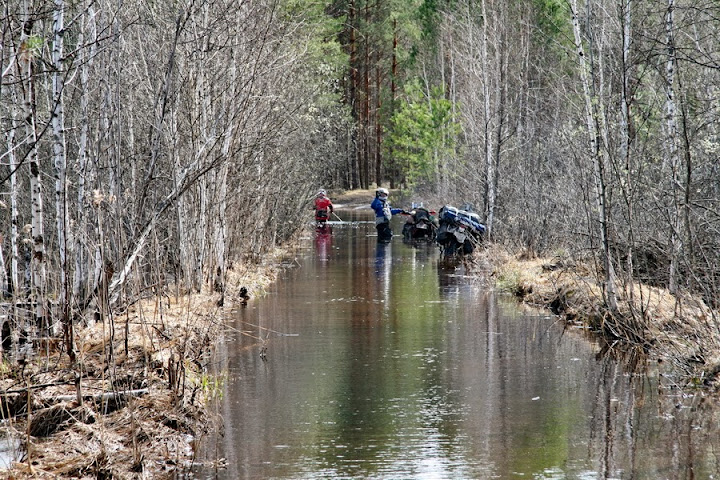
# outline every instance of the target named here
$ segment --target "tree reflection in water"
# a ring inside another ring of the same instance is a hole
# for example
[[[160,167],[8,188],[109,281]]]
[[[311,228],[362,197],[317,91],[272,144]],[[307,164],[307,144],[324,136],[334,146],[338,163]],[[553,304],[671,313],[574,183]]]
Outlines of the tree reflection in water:
[[[249,331],[251,325],[263,326],[260,332],[294,332],[297,336],[269,335],[267,362],[259,359],[256,339],[244,334],[219,344],[229,379],[219,403],[225,433],[211,437],[201,461],[225,458],[227,467],[217,472],[198,468],[194,478],[247,479],[400,479],[468,480],[491,478],[681,480],[713,478],[719,446],[717,413],[699,392],[689,394],[673,387],[673,377],[641,355],[598,342],[549,314],[519,307],[513,298],[497,294],[467,276],[462,262],[451,265],[438,261],[437,250],[406,245],[398,237],[389,244],[377,244],[373,221],[336,225],[331,238],[315,236],[316,250],[274,285],[270,294],[239,312],[235,330]]]

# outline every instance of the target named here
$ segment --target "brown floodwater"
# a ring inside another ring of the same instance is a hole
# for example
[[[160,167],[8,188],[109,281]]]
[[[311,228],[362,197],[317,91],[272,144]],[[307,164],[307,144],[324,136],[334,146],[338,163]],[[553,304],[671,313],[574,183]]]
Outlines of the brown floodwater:
[[[393,220],[394,237],[389,245],[378,244],[370,209],[337,212],[345,220],[332,225],[332,234],[314,234],[267,295],[238,310],[226,336],[217,342],[215,370],[225,377],[221,398],[215,404],[223,429],[202,440],[193,479],[430,479],[718,479],[720,446],[717,411],[701,393],[675,391],[672,377],[638,359],[629,358],[602,346],[581,329],[570,329],[548,314],[520,308],[513,299],[494,293],[459,265],[441,263],[435,246],[403,244],[400,217]],[[224,468],[212,467],[215,459],[223,459]]]

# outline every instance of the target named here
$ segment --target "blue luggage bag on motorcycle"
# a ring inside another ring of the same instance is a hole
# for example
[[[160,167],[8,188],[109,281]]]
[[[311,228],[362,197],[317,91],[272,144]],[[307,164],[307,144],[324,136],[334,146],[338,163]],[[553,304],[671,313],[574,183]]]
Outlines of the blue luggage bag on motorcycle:
[[[441,247],[442,251],[445,256],[450,256],[459,253],[468,254],[473,252],[476,244],[480,242],[485,231],[485,227],[480,221],[480,217],[475,213],[459,209],[449,205],[442,207],[439,213],[439,218],[440,226],[437,233],[436,241]]]

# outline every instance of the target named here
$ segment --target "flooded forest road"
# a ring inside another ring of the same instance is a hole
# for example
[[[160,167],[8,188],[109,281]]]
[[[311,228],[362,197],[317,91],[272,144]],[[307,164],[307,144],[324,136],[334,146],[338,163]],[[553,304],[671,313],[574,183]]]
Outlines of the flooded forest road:
[[[222,396],[215,405],[223,430],[203,440],[194,479],[453,479],[718,479],[720,447],[717,412],[700,395],[674,393],[671,377],[662,376],[655,368],[630,369],[625,361],[614,360],[581,331],[569,330],[554,317],[521,309],[514,300],[494,293],[459,267],[442,265],[434,245],[407,245],[401,239],[402,219],[393,219],[394,236],[390,245],[377,244],[370,208],[338,212],[344,222],[334,222],[331,234],[312,233],[303,251],[268,294],[236,312],[227,336],[217,344],[217,369],[226,376]],[[210,466],[215,459],[224,459],[224,469]]]

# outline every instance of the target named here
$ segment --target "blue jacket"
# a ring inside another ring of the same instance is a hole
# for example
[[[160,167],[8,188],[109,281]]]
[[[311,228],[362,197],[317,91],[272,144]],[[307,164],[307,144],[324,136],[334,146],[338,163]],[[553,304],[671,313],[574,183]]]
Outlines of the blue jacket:
[[[371,208],[375,211],[376,223],[380,220],[384,218],[385,221],[389,221],[391,216],[403,212],[403,210],[396,208],[392,208],[387,201],[383,201],[378,197],[376,197],[371,204]]]

